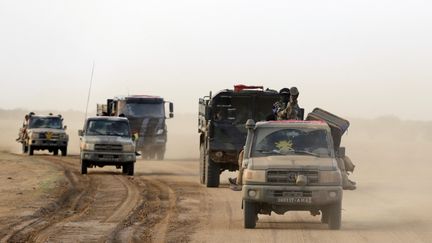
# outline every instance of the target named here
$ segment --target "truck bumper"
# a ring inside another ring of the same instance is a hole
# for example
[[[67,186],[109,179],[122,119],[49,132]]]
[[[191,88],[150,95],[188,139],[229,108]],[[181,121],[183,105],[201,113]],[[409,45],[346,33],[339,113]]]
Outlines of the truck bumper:
[[[343,191],[341,186],[309,186],[305,187],[289,186],[274,186],[252,185],[244,185],[242,189],[243,200],[274,205],[288,206],[310,208],[332,204],[342,200]]]
[[[61,147],[67,147],[68,141],[66,140],[57,140],[39,139],[32,139],[34,140],[29,140],[29,145],[30,145],[35,149],[47,149]]]
[[[136,161],[136,157],[135,153],[116,153],[102,152],[98,152],[82,151],[81,154],[81,160],[84,160],[89,161],[96,164],[111,165],[117,165],[125,163],[135,162]]]

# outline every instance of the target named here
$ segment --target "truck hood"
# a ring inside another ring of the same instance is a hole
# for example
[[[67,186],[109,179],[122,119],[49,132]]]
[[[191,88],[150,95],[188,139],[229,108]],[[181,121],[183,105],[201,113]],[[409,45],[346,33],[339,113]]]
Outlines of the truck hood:
[[[132,143],[132,139],[128,137],[110,136],[87,136],[83,137],[83,142],[88,143],[101,144],[130,144]]]
[[[63,129],[59,129],[45,128],[31,128],[33,129],[28,129],[28,132],[31,133],[45,133],[49,132],[58,134],[62,134],[63,133],[64,135],[65,131]]]
[[[337,166],[336,161],[332,158],[322,158],[311,156],[300,156],[297,155],[293,156],[272,156],[252,158],[249,159],[249,168],[254,170],[277,169],[275,168],[282,169],[290,169],[294,168],[299,169],[299,168],[304,169],[310,169],[312,168],[324,170],[333,170]]]

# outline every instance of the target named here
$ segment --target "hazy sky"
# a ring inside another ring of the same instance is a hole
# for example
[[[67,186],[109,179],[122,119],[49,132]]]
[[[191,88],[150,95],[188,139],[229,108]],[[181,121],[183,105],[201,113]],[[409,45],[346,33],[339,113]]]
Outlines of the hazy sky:
[[[256,84],[275,89],[295,85],[300,89],[300,104],[309,110],[318,105],[342,116],[373,117],[392,114],[405,119],[432,120],[432,1],[406,0],[309,1],[199,0],[147,1],[63,0],[39,1],[0,0],[0,108],[57,109],[85,110],[92,63],[96,62],[90,109],[107,98],[127,94],[158,94],[175,102],[177,112],[197,112],[197,98],[214,91],[230,87],[235,83]]]

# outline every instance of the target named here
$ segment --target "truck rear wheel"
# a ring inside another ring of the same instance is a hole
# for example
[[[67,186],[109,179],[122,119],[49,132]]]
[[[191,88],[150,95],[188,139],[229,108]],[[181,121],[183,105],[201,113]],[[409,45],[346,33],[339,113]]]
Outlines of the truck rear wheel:
[[[57,156],[58,154],[58,150],[56,147],[53,151],[53,155]]]
[[[243,210],[244,216],[244,228],[251,229],[255,228],[256,227],[257,217],[257,208],[256,203],[248,201],[244,201],[244,206]]]
[[[205,183],[207,187],[218,187],[220,183],[220,165],[214,162],[210,159],[209,155],[206,155],[205,166]]]
[[[81,160],[81,174],[87,174],[87,168],[88,170],[87,165],[88,167],[87,162],[88,161],[82,160]]]
[[[200,182],[201,184],[205,184],[205,149],[204,144],[201,143],[200,146],[200,153],[199,170]]]
[[[328,210],[329,216],[328,214],[328,219],[329,229],[335,230],[339,230],[341,227],[341,202],[337,202],[329,207]]]

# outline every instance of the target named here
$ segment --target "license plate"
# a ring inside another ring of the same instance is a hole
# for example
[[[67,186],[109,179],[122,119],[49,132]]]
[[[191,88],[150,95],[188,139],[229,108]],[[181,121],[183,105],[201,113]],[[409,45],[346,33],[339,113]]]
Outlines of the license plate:
[[[281,198],[277,198],[277,202],[282,203],[302,204],[311,204],[312,202],[312,198],[310,197],[283,197]]]

